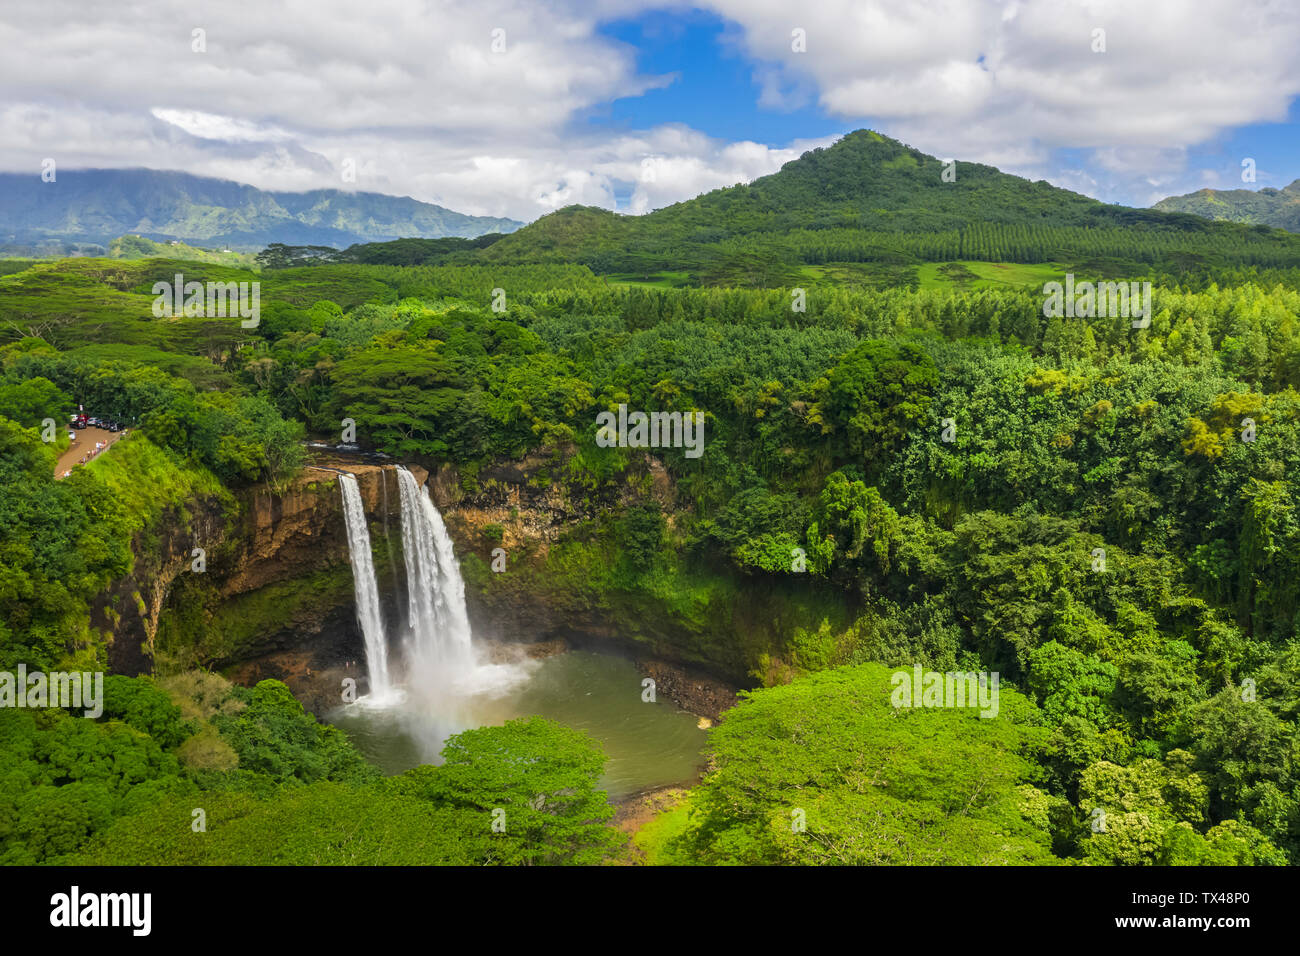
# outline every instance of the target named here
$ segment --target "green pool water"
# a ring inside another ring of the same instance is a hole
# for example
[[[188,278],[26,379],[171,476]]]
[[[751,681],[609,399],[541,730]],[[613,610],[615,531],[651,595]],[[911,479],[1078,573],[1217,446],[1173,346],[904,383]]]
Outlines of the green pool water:
[[[364,756],[392,775],[422,763],[439,763],[437,753],[447,735],[475,726],[496,725],[517,717],[539,715],[584,731],[602,743],[609,758],[601,785],[616,800],[650,788],[692,781],[700,771],[707,734],[697,726],[698,718],[659,696],[653,703],[643,701],[642,677],[631,662],[616,655],[571,651],[529,663],[532,672],[522,683],[503,695],[482,694],[441,707],[436,716],[415,713],[399,704],[381,708],[352,705],[327,714],[325,719],[345,731]]]

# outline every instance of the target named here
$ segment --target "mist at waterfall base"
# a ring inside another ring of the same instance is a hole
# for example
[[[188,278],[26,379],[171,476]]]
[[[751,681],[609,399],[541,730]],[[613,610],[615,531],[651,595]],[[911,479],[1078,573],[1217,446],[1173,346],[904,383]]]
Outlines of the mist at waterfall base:
[[[483,705],[512,691],[526,681],[535,662],[495,663],[479,660],[472,645],[460,569],[446,528],[428,493],[405,467],[396,467],[401,509],[401,535],[406,572],[408,602],[395,661],[389,661],[389,637],[384,628],[367,521],[356,477],[346,474],[340,476],[360,627],[365,645],[369,692],[347,708],[374,712],[378,722],[403,733],[414,741],[421,762],[436,762],[446,736],[479,724],[475,716]]]
[[[459,565],[442,517],[427,492],[407,469],[397,466],[406,588],[405,617],[391,638],[385,630],[364,507],[355,476],[340,475],[360,628],[363,633],[370,693],[324,716],[347,733],[360,751],[390,774],[424,763],[437,763],[448,735],[534,713],[588,732],[603,744],[609,759],[602,785],[616,798],[650,787],[684,782],[697,773],[705,737],[694,716],[666,701],[644,702],[640,676],[632,662],[615,656],[572,651],[541,660],[527,659],[521,650],[513,661],[484,660],[472,640]]]

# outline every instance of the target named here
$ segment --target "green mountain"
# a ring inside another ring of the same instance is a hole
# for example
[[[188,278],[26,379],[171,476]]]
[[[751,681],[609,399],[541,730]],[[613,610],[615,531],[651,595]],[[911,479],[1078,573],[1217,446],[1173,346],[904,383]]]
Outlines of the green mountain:
[[[1253,190],[1242,189],[1222,190],[1204,189],[1184,195],[1166,198],[1156,203],[1152,208],[1163,211],[1187,213],[1218,221],[1267,225],[1300,233],[1300,178],[1281,190],[1269,187]]]
[[[404,238],[474,237],[493,232],[511,232],[523,224],[511,219],[469,216],[407,197],[336,190],[318,190],[300,193],[263,191],[249,185],[173,171],[138,169],[60,170],[56,181],[47,183],[32,174],[0,173],[0,244],[37,246],[52,240],[105,244],[127,233],[165,242],[173,239],[242,251],[256,251],[273,242],[343,247],[358,243]]]
[[[1110,205],[1041,181],[1033,182],[981,164],[957,162],[945,177],[945,162],[872,131],[858,130],[829,147],[810,151],[771,175],[635,217],[588,207],[567,207],[542,218],[477,252],[476,259],[497,262],[579,262],[602,274],[686,271],[708,284],[780,285],[809,265],[870,262],[901,265],[960,260],[1027,262],[1116,260],[1124,268],[1133,263],[1300,265],[1300,243],[1270,229],[1214,224],[1187,214]]]

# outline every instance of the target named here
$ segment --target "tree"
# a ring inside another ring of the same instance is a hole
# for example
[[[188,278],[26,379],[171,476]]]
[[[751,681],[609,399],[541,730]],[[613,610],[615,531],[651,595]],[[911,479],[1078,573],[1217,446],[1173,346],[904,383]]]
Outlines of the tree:
[[[822,423],[822,432],[843,435],[852,454],[869,458],[890,451],[915,424],[922,420],[931,402],[932,393],[939,380],[933,361],[919,345],[909,342],[869,340],[848,353],[817,387],[819,399],[810,420]]]
[[[336,364],[332,373],[338,403],[345,415],[356,420],[361,439],[391,454],[411,456],[445,456],[451,447],[446,436],[457,431],[456,412],[464,396],[465,379],[435,342],[406,343],[391,341],[359,352]]]
[[[640,570],[648,568],[661,553],[667,524],[658,503],[648,502],[635,505],[627,509],[620,522],[619,539],[634,567]]]
[[[318,723],[281,681],[263,680],[252,689],[236,688],[233,693],[246,707],[237,713],[218,715],[213,722],[238,755],[241,770],[263,774],[278,783],[293,780],[310,783],[319,780],[367,782],[376,780],[380,773],[354,750],[342,730]]]
[[[450,737],[443,749],[444,764],[439,767],[419,767],[392,781],[396,792],[421,796],[442,807],[475,812],[478,832],[491,835],[486,862],[511,865],[600,863],[623,839],[606,823],[614,814],[604,791],[596,789],[606,761],[600,746],[584,733],[539,717],[511,720],[501,726],[476,728]]]
[[[691,799],[696,812],[679,848],[703,864],[998,864],[1051,862],[1049,833],[1032,816],[1020,787],[1033,773],[1022,753],[1036,739],[1034,706],[1011,689],[1000,687],[1000,714],[988,720],[969,708],[894,709],[890,669],[874,664],[839,668],[800,677],[790,684],[742,694],[742,700],[710,734],[711,769]]]
[[[44,378],[37,377],[18,383],[0,385],[0,414],[27,427],[39,427],[45,418],[52,418],[57,426],[65,425],[74,406],[68,396],[53,383]]]

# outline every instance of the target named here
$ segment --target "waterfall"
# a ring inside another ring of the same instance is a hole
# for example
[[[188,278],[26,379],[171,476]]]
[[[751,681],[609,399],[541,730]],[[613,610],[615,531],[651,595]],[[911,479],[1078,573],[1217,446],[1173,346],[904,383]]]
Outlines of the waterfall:
[[[407,613],[401,648],[390,682],[368,533],[355,477],[341,476],[357,599],[371,675],[371,694],[355,703],[372,705],[355,709],[370,714],[371,726],[410,741],[420,761],[439,764],[441,750],[448,736],[498,719],[500,701],[529,679],[537,663],[521,655],[491,662],[478,660],[471,639],[464,583],[448,531],[426,488],[421,487],[406,467],[394,467],[398,483]]]
[[[387,475],[391,472],[387,469],[382,469],[380,473],[381,479],[383,516],[383,530],[388,558],[388,571],[395,588],[398,592],[397,597],[399,607],[406,603],[400,592],[401,586],[401,577],[398,573],[393,537],[390,533],[390,514]]]
[[[364,507],[356,478],[350,474],[340,474],[340,486],[342,493],[351,564],[353,571],[358,621],[363,632],[371,695],[377,698],[386,696],[391,690],[387,658],[387,644],[380,612],[380,604],[369,535]]]
[[[407,469],[399,464],[397,471],[401,508],[402,542],[407,574],[408,610],[408,629],[406,640],[408,688],[421,698],[437,695],[473,672],[475,668],[462,578],[451,540],[441,516],[425,488],[421,488]]]

